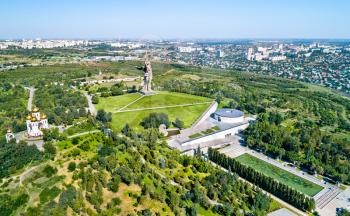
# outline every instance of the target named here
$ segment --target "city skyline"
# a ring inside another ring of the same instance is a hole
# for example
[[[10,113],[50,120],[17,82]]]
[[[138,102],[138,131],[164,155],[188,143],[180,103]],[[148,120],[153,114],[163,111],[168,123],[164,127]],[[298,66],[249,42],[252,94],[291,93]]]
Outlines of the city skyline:
[[[346,11],[350,3],[342,0],[334,4],[328,1],[304,1],[282,2],[273,0],[261,2],[254,0],[246,2],[221,0],[213,2],[205,0],[198,4],[184,1],[166,2],[157,0],[143,1],[114,2],[109,0],[101,1],[50,1],[50,3],[41,0],[27,1],[17,0],[3,3],[0,9],[0,19],[5,21],[0,31],[0,39],[42,38],[47,39],[73,39],[77,38],[98,39],[166,39],[299,39],[350,39],[350,29],[346,27],[350,16]]]

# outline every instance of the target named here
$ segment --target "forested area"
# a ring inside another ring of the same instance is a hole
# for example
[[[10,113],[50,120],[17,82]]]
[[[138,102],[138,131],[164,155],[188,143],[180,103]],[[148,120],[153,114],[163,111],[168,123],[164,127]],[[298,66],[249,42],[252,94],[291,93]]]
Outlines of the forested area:
[[[7,177],[14,173],[28,164],[28,163],[38,161],[42,159],[43,158],[43,154],[35,147],[37,146],[30,146],[23,142],[17,143],[14,142],[8,143],[3,139],[1,139],[0,142],[0,179],[2,182],[2,178]]]
[[[28,93],[23,87],[6,82],[0,82],[0,128],[1,134],[5,133],[7,129],[11,129],[15,132],[22,131],[25,126],[25,118],[27,114],[27,110],[26,109]]]
[[[47,183],[35,186],[41,188],[39,204],[31,206],[26,210],[26,215],[44,215],[44,212],[51,215],[66,215],[69,209],[76,214],[99,215],[126,215],[132,212],[143,215],[197,215],[200,211],[218,215],[243,215],[247,214],[264,215],[272,209],[272,200],[259,190],[238,179],[236,175],[223,172],[202,159],[199,153],[197,157],[181,156],[179,152],[169,149],[160,134],[155,129],[148,129],[140,134],[134,134],[138,139],[128,137],[112,136],[113,138],[108,138],[102,134],[88,135],[71,140],[77,148],[73,148],[66,153],[68,165],[64,170],[57,165],[46,165],[42,171],[33,176],[30,181],[36,182],[36,179],[49,178],[47,182],[57,182],[61,178],[57,169],[61,169],[70,181],[57,187]]]
[[[50,124],[54,124],[58,125],[63,124],[69,125],[73,123],[74,119],[87,116],[86,107],[88,106],[86,98],[78,91],[63,86],[55,85],[41,85],[35,93],[35,105],[40,108],[42,112],[43,112],[48,116],[48,120]]]

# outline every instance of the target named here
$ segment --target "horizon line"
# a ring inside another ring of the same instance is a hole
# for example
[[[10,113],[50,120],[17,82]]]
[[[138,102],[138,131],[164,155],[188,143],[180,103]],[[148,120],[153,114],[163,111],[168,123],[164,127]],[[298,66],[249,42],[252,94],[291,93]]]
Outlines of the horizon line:
[[[191,37],[178,37],[170,38],[172,37],[164,38],[150,38],[128,37],[121,38],[105,37],[51,37],[25,37],[21,38],[15,37],[17,38],[0,38],[0,41],[13,40],[15,41],[20,40],[111,40],[115,41],[128,40],[151,41],[165,41],[167,40],[172,41],[176,40],[189,41],[211,41],[209,40],[216,41],[214,40],[221,41],[228,41],[233,40],[237,41],[248,40],[254,41],[259,40],[321,40],[319,41],[326,40],[343,40],[350,41],[350,37],[348,38],[326,38],[319,37],[321,38],[313,37],[272,37],[239,37],[225,38],[205,37],[201,38]]]

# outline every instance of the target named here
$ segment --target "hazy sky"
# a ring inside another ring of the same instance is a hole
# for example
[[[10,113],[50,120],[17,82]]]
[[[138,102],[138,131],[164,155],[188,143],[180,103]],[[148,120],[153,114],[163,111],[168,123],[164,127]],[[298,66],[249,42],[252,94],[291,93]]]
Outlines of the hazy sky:
[[[174,38],[337,38],[350,39],[350,0],[210,0],[106,0],[0,0],[0,38],[4,39],[37,38],[149,38],[157,39]]]

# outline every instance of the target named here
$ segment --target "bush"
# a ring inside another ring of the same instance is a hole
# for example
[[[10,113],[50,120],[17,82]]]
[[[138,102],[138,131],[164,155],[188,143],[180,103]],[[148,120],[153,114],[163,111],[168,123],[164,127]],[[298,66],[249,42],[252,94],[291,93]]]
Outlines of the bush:
[[[72,144],[75,145],[77,145],[79,142],[79,137],[74,137],[72,140]]]
[[[68,166],[68,170],[71,172],[73,172],[76,168],[76,163],[74,162],[70,162]]]
[[[96,120],[97,120],[103,123],[111,122],[112,120],[112,115],[109,111],[108,114],[105,110],[101,109],[99,110],[98,111],[96,116]]]
[[[54,199],[55,198],[59,195],[61,191],[58,187],[55,186],[51,188],[44,188],[39,195],[41,205],[42,204],[43,204],[49,201]]]
[[[95,95],[91,97],[93,98],[91,99],[93,104],[98,104],[99,102],[99,97]]]
[[[182,121],[178,118],[176,118],[176,119],[173,123],[174,126],[180,129],[184,128],[184,122]]]
[[[50,156],[55,156],[56,154],[56,147],[50,142],[46,142],[43,147],[44,147],[45,153],[46,154]]]
[[[161,124],[165,124],[167,128],[170,126],[170,122],[168,116],[164,113],[152,113],[147,117],[146,117],[142,120],[141,124],[145,129],[152,128],[158,128]]]
[[[112,201],[113,205],[120,205],[122,201],[121,200],[121,199],[117,197],[118,198],[113,198]]]
[[[120,178],[117,174],[116,176],[114,176],[108,184],[108,187],[110,191],[114,192],[118,192],[119,188]]]
[[[49,178],[50,177],[57,173],[57,169],[49,165],[46,165],[43,171],[46,176],[47,177]]]

